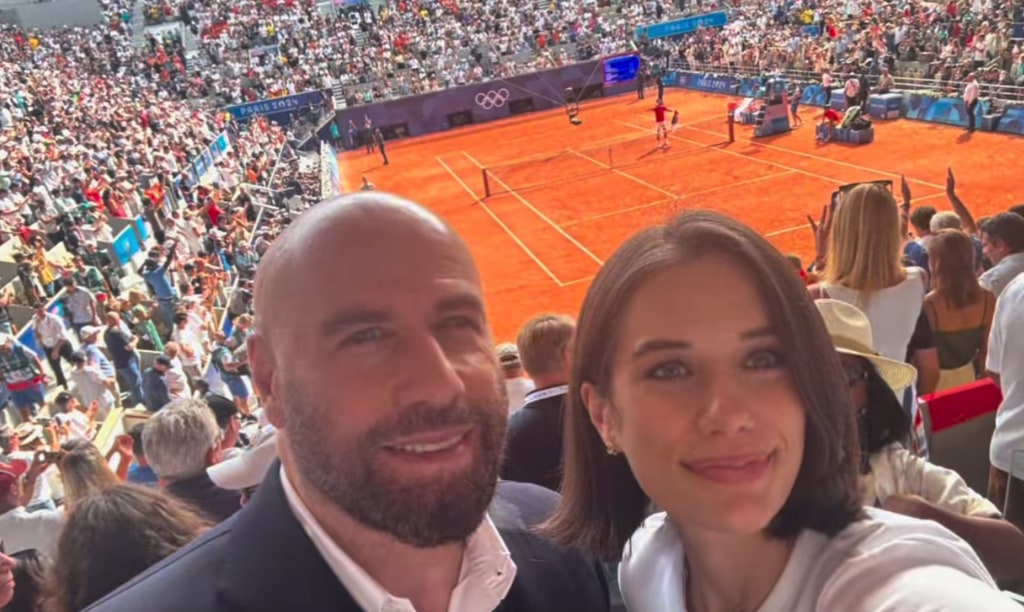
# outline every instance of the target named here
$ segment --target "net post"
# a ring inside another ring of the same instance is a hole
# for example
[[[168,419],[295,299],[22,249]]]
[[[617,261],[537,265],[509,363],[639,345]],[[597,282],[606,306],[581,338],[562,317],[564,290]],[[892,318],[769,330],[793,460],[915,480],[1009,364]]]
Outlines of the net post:
[[[491,197],[491,192],[488,177],[488,173],[486,168],[482,168],[481,170],[485,195],[485,197]]]

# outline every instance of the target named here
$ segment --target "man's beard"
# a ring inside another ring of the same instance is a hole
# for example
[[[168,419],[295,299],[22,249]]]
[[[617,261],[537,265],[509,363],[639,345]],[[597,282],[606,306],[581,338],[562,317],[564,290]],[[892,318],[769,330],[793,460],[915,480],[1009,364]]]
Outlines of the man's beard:
[[[507,421],[504,385],[500,385],[493,404],[433,406],[410,408],[376,425],[358,439],[336,440],[332,429],[322,418],[330,412],[325,406],[314,405],[297,385],[286,384],[285,428],[298,469],[308,483],[358,522],[414,547],[425,548],[463,541],[478,528],[494,495],[502,458]],[[403,482],[400,474],[382,473],[375,462],[382,445],[388,441],[430,430],[463,425],[474,425],[479,441],[481,457],[461,473],[417,482]]]

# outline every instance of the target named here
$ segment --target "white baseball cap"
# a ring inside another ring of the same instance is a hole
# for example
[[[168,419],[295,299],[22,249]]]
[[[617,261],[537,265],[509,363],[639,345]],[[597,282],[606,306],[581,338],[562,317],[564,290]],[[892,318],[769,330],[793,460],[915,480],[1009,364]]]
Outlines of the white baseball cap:
[[[276,435],[276,430],[271,429],[252,446],[241,454],[233,458],[208,467],[207,471],[210,478],[218,487],[230,490],[241,490],[259,485],[262,481],[268,470],[277,458]]]

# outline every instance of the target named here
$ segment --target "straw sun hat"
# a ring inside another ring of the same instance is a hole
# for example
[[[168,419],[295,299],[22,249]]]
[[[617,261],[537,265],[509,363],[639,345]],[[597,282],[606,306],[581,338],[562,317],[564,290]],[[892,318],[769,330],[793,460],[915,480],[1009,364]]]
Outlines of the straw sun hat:
[[[830,299],[818,299],[815,303],[824,321],[837,352],[866,358],[874,367],[879,375],[894,391],[899,392],[913,383],[916,377],[916,369],[909,364],[880,356],[873,348],[873,338],[870,322],[866,314],[856,307],[841,301]]]

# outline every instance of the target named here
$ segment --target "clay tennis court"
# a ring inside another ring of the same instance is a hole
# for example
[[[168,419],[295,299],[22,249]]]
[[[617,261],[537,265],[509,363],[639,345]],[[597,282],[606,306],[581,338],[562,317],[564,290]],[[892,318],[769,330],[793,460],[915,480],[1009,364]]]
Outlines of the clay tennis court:
[[[666,89],[666,105],[681,112],[680,126],[666,150],[655,150],[652,94],[640,102],[630,95],[582,104],[582,126],[570,126],[564,111],[538,113],[389,144],[390,165],[383,167],[379,154],[345,153],[339,157],[346,190],[357,189],[364,173],[379,189],[407,196],[436,210],[469,242],[482,272],[492,325],[498,341],[512,339],[522,322],[541,311],[576,313],[586,289],[604,260],[632,233],[686,209],[712,209],[742,220],[763,234],[783,252],[799,254],[806,264],[813,255],[813,239],[805,215],[818,216],[837,185],[863,180],[892,179],[898,192],[900,173],[906,174],[916,204],[928,203],[940,210],[951,208],[945,197],[946,168],[951,165],[957,177],[957,192],[978,219],[1024,201],[1024,183],[1017,178],[1024,138],[980,132],[969,136],[961,129],[911,121],[876,122],[876,142],[862,146],[814,143],[813,124],[818,109],[804,106],[800,111],[807,124],[791,133],[753,141],[751,127],[736,125],[736,142],[728,144],[725,96]]]

